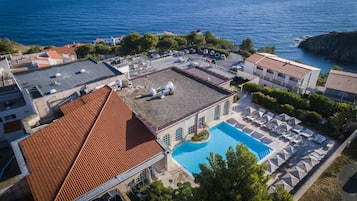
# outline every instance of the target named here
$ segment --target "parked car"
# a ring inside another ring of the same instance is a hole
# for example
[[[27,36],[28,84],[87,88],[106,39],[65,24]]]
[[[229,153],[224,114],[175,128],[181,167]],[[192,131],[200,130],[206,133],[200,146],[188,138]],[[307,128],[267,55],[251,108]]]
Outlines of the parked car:
[[[221,55],[219,55],[221,54],[217,52],[216,54],[215,52],[215,58],[218,59],[219,59]]]
[[[222,60],[225,60],[226,58],[225,54],[221,54],[220,57]]]
[[[215,51],[213,50],[211,50],[210,53],[211,56],[214,56],[215,55]]]
[[[207,55],[208,53],[208,49],[204,49],[203,52],[204,55]]]

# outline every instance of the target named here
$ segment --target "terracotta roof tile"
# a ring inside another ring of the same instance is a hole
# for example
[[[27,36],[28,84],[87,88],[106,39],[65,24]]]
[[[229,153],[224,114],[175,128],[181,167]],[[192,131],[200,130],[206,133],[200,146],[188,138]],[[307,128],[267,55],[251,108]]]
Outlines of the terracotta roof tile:
[[[50,50],[55,51],[59,54],[61,55],[62,54],[68,54],[72,55],[76,54],[74,50],[74,48],[66,47],[55,47],[57,48],[53,48]]]
[[[262,67],[273,70],[274,71],[300,79],[302,79],[310,72],[314,70],[319,70],[318,68],[312,67],[307,65],[292,61],[281,58],[275,55],[264,53],[255,53],[246,59],[246,61],[248,61]]]
[[[56,51],[51,50],[47,51],[47,53],[48,54],[50,58],[55,59],[62,59],[62,58],[58,52]]]
[[[123,172],[140,164],[146,160],[164,151],[156,141],[155,138],[139,120],[135,117],[130,109],[115,92],[104,88],[85,96],[77,101],[82,101],[81,106],[71,112],[67,111],[65,116],[56,121],[49,126],[37,132],[20,143],[30,168],[30,174],[27,178],[35,200],[72,200],[91,190]],[[83,98],[91,96],[97,97],[95,98]]]

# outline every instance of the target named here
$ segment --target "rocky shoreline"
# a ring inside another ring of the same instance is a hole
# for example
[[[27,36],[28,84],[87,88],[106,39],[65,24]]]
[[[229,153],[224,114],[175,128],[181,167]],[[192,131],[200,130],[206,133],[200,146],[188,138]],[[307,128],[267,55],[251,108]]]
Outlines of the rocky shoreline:
[[[318,35],[316,36],[310,37],[302,41],[298,46],[304,50],[310,52],[323,55],[328,59],[335,60],[344,63],[353,63],[357,64],[357,31],[352,31],[350,32],[331,32],[327,34]]]

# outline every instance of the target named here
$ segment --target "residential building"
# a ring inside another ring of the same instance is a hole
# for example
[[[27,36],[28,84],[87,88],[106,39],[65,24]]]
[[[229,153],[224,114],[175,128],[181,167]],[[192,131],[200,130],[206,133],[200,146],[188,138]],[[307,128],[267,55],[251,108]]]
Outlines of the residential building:
[[[186,71],[175,67],[171,67],[158,71],[131,79],[132,88],[124,88],[118,92],[130,106],[137,116],[151,131],[154,135],[165,143],[171,148],[188,139],[201,130],[205,124],[211,125],[231,113],[233,94],[229,91],[218,85],[224,82],[211,74],[207,78],[207,72],[193,68]]]
[[[320,73],[320,69],[313,67],[300,63],[280,58],[278,56],[266,53],[255,53],[249,57],[245,61],[244,68],[244,72],[248,73],[255,76],[259,77],[259,84],[275,88],[281,88],[286,90],[290,90],[299,93],[305,93],[316,88],[316,84]]]
[[[24,129],[22,121],[32,115],[36,113],[34,108],[29,94],[27,90],[20,88],[17,84],[8,68],[0,68],[0,141],[7,141],[9,142],[24,136],[26,133]],[[0,66],[4,66],[7,62],[6,58],[0,62]]]
[[[352,102],[357,100],[357,74],[355,73],[345,72],[343,71],[331,70],[329,74],[325,85],[325,89],[324,93],[325,95],[340,101],[347,101]]]
[[[58,53],[61,57],[64,63],[72,62],[77,60],[77,56],[75,51],[74,48],[64,46],[62,47],[58,47],[52,48],[48,50],[44,50],[47,52],[54,51]]]
[[[37,112],[42,122],[51,121],[59,110],[59,106],[76,98],[80,95],[108,84],[125,79],[125,75],[108,64],[102,63],[98,63],[89,59],[73,62],[39,69],[35,69],[22,72],[14,73],[14,76],[21,88],[28,90],[32,98]]]
[[[121,36],[116,36],[118,37],[102,38],[96,38],[93,42],[94,45],[96,45],[100,43],[104,43],[104,44],[112,46],[116,45],[120,43],[123,37]]]
[[[22,168],[21,172],[28,172],[26,178],[35,201],[86,200],[93,200],[102,196],[108,192],[116,194],[120,197],[121,192],[125,192],[137,184],[145,180],[149,180],[166,167],[166,151],[144,125],[138,120],[130,109],[114,90],[107,86],[81,97],[60,107],[64,115],[46,127],[34,133],[19,143],[22,154],[16,156],[18,160],[26,163]]]
[[[31,58],[32,67],[36,68],[49,67],[47,66],[57,65],[63,63],[64,63],[62,57],[56,51],[50,50],[49,51],[43,52],[40,53],[35,56],[31,56],[30,58]]]

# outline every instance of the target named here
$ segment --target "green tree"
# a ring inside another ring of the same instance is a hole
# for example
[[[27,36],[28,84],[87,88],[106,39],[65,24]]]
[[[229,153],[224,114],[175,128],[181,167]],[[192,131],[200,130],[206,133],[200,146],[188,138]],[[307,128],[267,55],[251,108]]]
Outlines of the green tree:
[[[0,42],[0,55],[5,54],[10,54],[15,52],[15,51],[11,46],[11,45],[3,43],[5,42]]]
[[[334,112],[333,110],[334,108],[335,102],[324,95],[313,93],[308,96],[308,99],[310,103],[310,110],[311,110],[315,111],[325,117],[331,116]]]
[[[90,44],[87,44],[77,47],[75,51],[76,51],[77,56],[80,58],[84,58],[88,56],[90,54],[96,53],[95,52],[95,48],[93,44],[89,43]]]
[[[243,90],[247,92],[257,92],[262,90],[262,87],[259,85],[252,82],[249,82],[243,85]]]
[[[104,55],[110,53],[112,48],[110,46],[100,43],[96,45],[95,48],[95,52],[96,54],[100,54]]]
[[[343,68],[341,66],[335,65],[331,67],[332,70],[343,71]]]
[[[205,37],[204,36],[199,34],[195,34],[193,38],[193,44],[199,47],[203,47],[206,43]]]
[[[197,174],[194,174],[195,180],[200,185],[197,188],[196,200],[215,201],[236,201],[271,200],[271,198],[267,191],[267,186],[268,176],[265,176],[266,165],[261,165],[257,164],[257,159],[255,155],[250,152],[246,146],[242,145],[237,145],[235,151],[231,146],[226,153],[226,159],[219,155],[211,153],[208,159],[208,164],[200,164],[201,173]]]
[[[172,194],[173,194],[173,190],[169,188],[166,188],[161,181],[156,181],[152,183],[143,190],[142,195],[143,196],[142,199],[146,201],[173,201]]]
[[[33,46],[35,47],[32,47],[25,52],[25,54],[29,54],[41,52],[42,51],[41,47],[37,46]]]
[[[246,51],[252,54],[255,53],[254,46],[253,42],[251,38],[246,38],[246,40],[245,38],[239,46],[240,50]]]
[[[341,104],[339,107],[338,111],[331,116],[329,118],[329,123],[337,130],[338,130],[345,124],[351,122],[357,122],[357,103],[355,102],[347,106],[345,104]]]
[[[150,50],[155,48],[158,43],[159,39],[159,37],[157,35],[149,33],[147,33],[140,39],[139,43],[140,47],[140,51],[143,52]]]
[[[164,37],[163,39],[159,40],[158,45],[157,43],[157,47],[163,50],[172,49],[177,49],[178,45],[177,41],[172,37]]]
[[[187,38],[184,36],[183,36],[179,35],[181,36],[176,36],[175,39],[176,40],[179,47],[185,47],[187,44]]]
[[[275,54],[275,46],[264,46],[266,47],[262,47],[258,49],[258,52],[266,53]]]
[[[140,44],[139,40],[141,39],[141,35],[139,33],[135,32],[136,33],[132,33],[124,37],[123,38],[121,42],[121,53],[125,55],[130,55],[134,54],[139,53],[140,48]]]
[[[293,201],[293,196],[289,193],[281,186],[277,186],[276,189],[276,190],[272,195],[272,197],[273,201]]]
[[[194,201],[194,194],[193,196],[194,187],[193,189],[190,182],[186,182],[184,183],[178,183],[177,185],[177,189],[174,189],[173,192],[173,200],[176,201]]]

